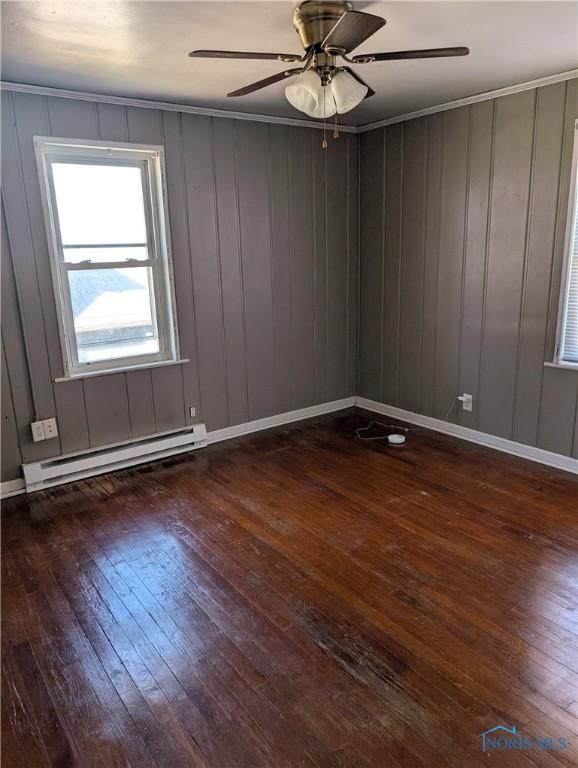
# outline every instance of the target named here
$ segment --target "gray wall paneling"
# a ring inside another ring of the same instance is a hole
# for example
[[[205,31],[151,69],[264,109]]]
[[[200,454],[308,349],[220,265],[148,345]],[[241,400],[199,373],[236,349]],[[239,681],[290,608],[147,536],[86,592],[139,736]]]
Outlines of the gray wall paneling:
[[[439,249],[437,284],[437,313],[436,324],[437,330],[434,387],[434,416],[441,419],[445,416],[457,393],[459,377],[460,322],[462,309],[462,279],[465,239],[466,216],[465,212],[468,178],[468,150],[470,123],[470,108],[466,107],[445,112],[443,116],[442,181],[441,185]]]
[[[166,431],[184,426],[187,422],[185,417],[186,405],[183,396],[183,382],[181,366],[172,366],[167,368],[150,369],[150,374],[156,431]],[[162,114],[159,110],[134,108],[130,107],[127,110],[128,138],[130,142],[143,144],[164,145]],[[167,177],[169,171],[167,166]]]
[[[328,175],[328,165],[335,166],[337,162],[335,142],[331,142],[325,151],[317,151],[315,136],[311,136],[313,143],[311,151],[313,180],[313,235],[314,239],[313,276],[315,297],[314,302],[314,319],[315,401],[320,403],[324,400],[329,378],[327,369],[328,359],[328,335],[329,331],[326,314],[328,295],[327,256],[330,236],[327,225],[328,207],[340,192],[332,187],[330,195],[326,195],[326,187]],[[333,269],[337,271],[338,253],[334,253]],[[332,161],[328,162],[328,153],[332,154]]]
[[[262,150],[267,147],[268,129],[265,124],[253,125],[240,120],[236,124],[237,138],[237,162],[243,294],[244,298],[245,344],[247,364],[247,381],[249,416],[251,420],[272,415],[275,411],[275,371],[272,294],[270,213],[268,192],[269,184],[268,154]],[[312,297],[308,298],[312,307]]]
[[[527,233],[517,366],[517,374],[513,432],[514,439],[527,443],[536,444],[538,433],[543,365],[547,352],[546,328],[548,321],[548,313],[551,261],[544,258],[544,253],[551,253],[554,245],[563,132],[564,128],[565,84],[561,83],[553,87],[538,90],[536,95],[532,175],[530,183],[530,197],[528,209]]]
[[[578,455],[576,373],[542,367],[552,357],[565,231],[573,121],[578,114],[578,87],[574,80],[362,134],[342,136],[322,154],[317,130],[264,125],[22,94],[3,93],[3,298],[3,335],[10,408],[22,459],[28,461],[188,424],[190,404],[211,429],[356,393],[443,418],[452,398],[462,390],[474,393],[475,407],[472,415],[454,410],[450,420],[559,452]],[[164,144],[181,350],[190,364],[55,384],[62,368],[32,140],[38,134]],[[30,440],[29,421],[57,416],[61,438],[36,445]],[[21,457],[5,459],[2,479],[9,479]]]
[[[544,361],[552,361],[563,256],[574,121],[578,116],[578,80],[571,80],[362,134],[360,147],[361,199],[360,394],[443,419],[456,394],[469,391],[474,397],[473,413],[462,412],[456,403],[447,420],[566,455],[577,455],[576,418],[578,379],[576,372],[544,367]],[[376,363],[383,360],[383,387],[379,398]],[[421,348],[415,345],[421,323]]]
[[[431,417],[434,413],[434,389],[437,333],[436,326],[438,299],[437,286],[438,280],[440,213],[442,170],[443,114],[439,113],[426,117],[427,135],[426,201],[424,229],[425,234],[424,253],[423,297],[421,355],[421,386],[419,411]]]
[[[427,120],[418,120],[407,123],[404,134],[404,154],[402,192],[402,234],[399,288],[399,388],[398,403],[401,408],[415,412],[420,406],[422,351],[422,342],[425,252],[425,208],[427,189]]]
[[[481,430],[504,437],[511,437],[515,390],[517,347],[519,331],[523,281],[524,258],[527,220],[536,92],[528,91],[498,100],[496,105],[492,184],[490,193],[492,205],[488,236],[487,272],[478,405],[478,425]]]
[[[384,213],[385,209],[384,190],[385,159],[384,154],[384,131],[379,129],[363,135],[360,145],[360,207],[361,215],[360,238],[360,250],[363,257],[360,264],[359,355],[359,387],[361,395],[376,400],[381,400],[381,364],[383,344],[381,334],[383,307],[383,265]]]
[[[293,347],[293,408],[302,408],[315,404],[315,329],[314,325],[315,311],[314,259],[315,255],[314,233],[313,156],[313,137],[310,129],[296,128],[289,132],[289,179],[290,255]],[[321,151],[319,144],[315,143],[315,151]]]
[[[479,364],[481,351],[486,271],[486,250],[488,226],[489,200],[492,171],[493,131],[495,111],[495,102],[485,102],[471,106],[470,110],[468,171],[464,261],[462,277],[462,290],[459,353],[460,357],[458,391],[472,394],[475,402],[479,402]],[[477,410],[470,413],[457,408],[458,421],[462,426],[477,428]]]
[[[3,340],[2,339],[1,362],[1,406],[2,410],[1,427],[1,469],[2,477],[18,477],[21,460],[15,415],[15,411],[8,373]]]
[[[19,444],[21,448],[19,452],[23,460],[30,461],[41,459],[51,455],[52,448],[50,442],[34,444],[30,438],[30,423],[36,417],[31,389],[31,381],[28,368],[26,350],[11,254],[3,206],[1,216],[1,246],[0,275],[2,318],[2,333],[8,381],[11,391],[11,399],[4,402],[5,407],[13,407],[13,415],[17,430]],[[18,457],[6,458],[6,470]]]
[[[324,336],[325,350],[325,370],[326,374],[325,387],[320,392],[318,400],[333,400],[341,397],[343,392],[347,391],[347,335],[348,301],[347,291],[348,273],[348,217],[343,215],[348,206],[348,157],[347,134],[334,141],[330,141],[326,157],[326,186],[319,179],[314,188],[327,188],[324,219],[325,243],[324,259],[321,266],[322,274],[317,276],[318,283],[323,286],[325,292],[324,303],[316,301],[316,306],[320,305],[319,318],[325,330]],[[313,150],[315,154],[316,147],[314,142]]]
[[[192,280],[197,336],[198,363],[203,421],[212,429],[223,427],[229,423],[225,350],[219,256],[217,239],[216,196],[212,153],[213,149],[212,122],[211,118],[182,115],[183,148],[190,249],[191,249]]]
[[[347,234],[348,242],[347,285],[347,334],[345,342],[346,346],[347,374],[347,395],[355,395],[358,391],[358,349],[359,313],[359,144],[357,136],[347,134],[347,165],[348,199],[347,219],[348,223]]]
[[[240,221],[238,186],[237,137],[237,125],[234,121],[216,120],[213,124],[214,157],[220,264],[220,275],[223,298],[223,318],[226,374],[228,397],[229,421],[232,425],[249,421],[249,405],[246,354],[246,335]]]
[[[383,297],[383,308],[381,314],[380,336],[382,353],[379,362],[380,388],[382,400],[399,405],[400,341],[400,304],[402,253],[402,224],[404,187],[403,183],[404,144],[405,124],[392,125],[385,133],[384,141],[385,168],[382,182],[385,207],[379,218],[383,229],[381,263],[381,290]]]
[[[276,408],[279,413],[293,409],[293,335],[291,270],[290,259],[289,167],[289,127],[280,125],[269,125],[269,196],[271,211],[271,253],[275,371]]]
[[[167,198],[171,235],[175,294],[179,332],[181,357],[190,361],[180,366],[184,404],[184,417],[187,424],[202,421],[202,405],[200,397],[200,389],[194,300],[193,295],[192,272],[186,202],[186,183],[184,172],[181,114],[173,112],[162,112],[163,132],[167,180]],[[192,417],[189,410],[192,405],[196,408],[196,415]]]
[[[15,286],[26,349],[26,366],[34,383],[35,401],[31,418],[46,418],[56,413],[56,409],[47,347],[45,327],[36,270],[33,245],[20,157],[14,110],[14,95],[8,94],[4,97],[2,113],[2,176],[3,182],[2,195],[10,257],[6,248],[3,257],[10,258],[15,280]],[[49,441],[38,450],[34,450],[31,438],[23,425],[21,433],[22,453],[26,457],[51,455],[60,451],[60,440]],[[25,366],[21,364],[18,371],[15,363],[11,363],[11,350],[7,350],[10,378],[21,375]]]
[[[4,92],[2,96],[3,202],[2,318],[9,397],[7,423],[15,424],[22,460],[8,438],[2,480],[11,480],[19,463],[169,430],[200,419],[213,429],[308,405],[354,393],[357,355],[357,136],[345,136],[324,157],[318,131],[216,119],[116,105]],[[32,139],[35,134],[164,145],[181,356],[190,360],[187,364],[55,383],[63,368]],[[30,437],[30,420],[57,416],[60,438],[35,444]],[[325,191],[325,172],[320,176],[319,165],[326,162],[336,193],[330,200]],[[331,252],[316,234],[335,233]],[[346,334],[327,336],[326,329],[334,324]],[[196,406],[197,417],[189,417],[189,406]]]

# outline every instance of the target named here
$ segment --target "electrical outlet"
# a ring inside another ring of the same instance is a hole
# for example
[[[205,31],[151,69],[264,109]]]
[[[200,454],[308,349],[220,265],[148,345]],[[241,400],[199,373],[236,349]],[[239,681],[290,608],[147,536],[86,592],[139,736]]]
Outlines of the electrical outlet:
[[[44,426],[44,421],[38,421],[36,422],[32,422],[30,426],[31,426],[32,438],[34,442],[44,441],[46,438]]]
[[[196,415],[196,407],[194,406],[190,406],[189,409],[189,414],[191,418],[194,418]]]
[[[456,398],[461,401],[462,405],[462,410],[466,411],[471,412],[473,408],[473,396],[470,394],[464,394]]]
[[[57,423],[55,418],[51,418],[43,421],[44,429],[45,439],[49,439],[57,437],[58,435]]]

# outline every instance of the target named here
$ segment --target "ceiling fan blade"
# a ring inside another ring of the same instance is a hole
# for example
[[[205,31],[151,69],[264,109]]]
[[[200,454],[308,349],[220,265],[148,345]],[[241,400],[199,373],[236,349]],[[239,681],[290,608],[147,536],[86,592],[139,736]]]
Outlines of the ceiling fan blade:
[[[299,54],[270,53],[264,52],[245,52],[231,51],[209,50],[196,50],[189,53],[189,57],[208,58],[241,59],[266,60],[275,60],[291,62],[296,61],[301,61],[303,57]]]
[[[246,95],[300,73],[305,70],[302,68],[293,68],[295,69],[286,70],[243,87],[226,95],[229,97],[233,97]]]
[[[336,49],[348,53],[357,47],[387,23],[382,17],[358,11],[348,11],[343,14],[320,45],[323,50]]]
[[[343,67],[342,69],[349,73],[354,79],[362,85],[368,88],[368,90],[364,98],[365,99],[375,95],[375,91],[358,75],[355,71],[348,67]]]
[[[415,59],[441,57],[467,56],[470,52],[468,47],[447,47],[441,48],[414,50],[387,52],[367,54],[362,54],[352,57],[353,63],[370,63],[376,61]]]

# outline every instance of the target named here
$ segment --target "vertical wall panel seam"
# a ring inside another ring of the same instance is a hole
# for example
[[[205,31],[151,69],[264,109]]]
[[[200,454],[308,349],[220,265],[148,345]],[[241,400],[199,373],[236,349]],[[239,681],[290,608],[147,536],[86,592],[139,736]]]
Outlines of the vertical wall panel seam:
[[[278,337],[276,314],[274,310],[274,298],[276,294],[275,255],[275,251],[273,234],[273,221],[274,215],[273,208],[270,204],[269,209],[269,224],[271,236],[270,241],[270,261],[271,265],[270,276],[271,295],[273,308],[272,316],[274,347],[274,368],[275,398],[276,408],[279,401],[279,393],[277,390],[279,367],[279,353],[276,342]],[[271,202],[272,199],[272,191],[273,187],[272,178],[272,156],[271,125],[267,125],[267,171],[268,197]],[[244,327],[244,290],[241,274],[241,304],[243,316],[243,329]],[[235,144],[235,179],[237,174],[236,167],[236,141]],[[240,234],[240,222],[237,230]],[[247,392],[247,408],[248,406],[248,390]],[[247,385],[247,376],[245,376],[245,381]]]
[[[361,369],[361,264],[361,143],[362,137],[360,134],[357,140],[356,160],[357,164],[357,244],[357,280],[356,301],[357,323],[355,343],[355,355],[356,359],[355,366],[355,394],[360,395]]]
[[[424,346],[424,319],[425,297],[425,284],[427,260],[426,256],[427,250],[426,244],[428,216],[428,195],[427,195],[429,179],[428,167],[429,161],[429,122],[426,117],[423,123],[425,128],[424,147],[423,197],[422,232],[422,266],[421,289],[420,304],[421,308],[419,337],[420,341],[419,369],[418,406],[421,413],[422,410],[423,368]]]
[[[567,81],[564,92],[563,121],[561,136],[560,155],[558,175],[558,182],[554,231],[550,268],[547,309],[547,319],[546,326],[544,330],[544,356],[548,355],[547,345],[549,326],[549,320],[553,298],[554,287],[553,282],[556,258],[556,248],[559,238],[559,231],[561,215],[560,204],[564,173],[563,174],[565,152],[566,136],[566,113],[567,109],[569,84]],[[540,377],[540,385],[538,418],[536,428],[536,439],[535,444],[538,445],[542,418],[542,400],[544,381],[544,366],[542,366]]]
[[[433,366],[431,386],[432,386],[431,407],[431,414],[435,416],[436,408],[436,395],[437,387],[436,383],[437,371],[438,327],[439,288],[440,255],[441,249],[441,224],[442,202],[444,175],[444,166],[443,159],[445,139],[445,127],[444,116],[442,115],[439,120],[439,170],[438,189],[437,220],[436,233],[437,231],[437,241],[435,249],[435,279],[434,304],[432,314],[435,319],[435,325],[433,337]]]
[[[183,424],[186,425],[188,421],[187,405],[185,401],[185,379],[183,369],[183,365],[178,365],[181,382],[183,414],[184,419]],[[176,292],[173,291],[173,305],[170,312],[174,314],[173,323],[177,322],[177,341],[180,349],[180,328],[178,322],[178,313],[176,305]],[[165,133],[164,112],[159,111],[159,126],[163,149],[165,147],[166,141]],[[132,436],[132,429],[130,415],[130,400],[128,396],[128,381],[126,381],[127,402],[127,406],[129,425],[129,430]],[[170,251],[172,262],[172,274],[174,278],[174,258],[172,237],[170,237]],[[166,203],[168,207],[168,185],[165,181],[165,189],[161,190],[166,199]],[[170,227],[170,216],[169,214],[166,224]],[[127,378],[125,373],[125,379]]]
[[[526,220],[524,244],[522,281],[519,311],[514,386],[514,392],[510,436],[512,440],[515,432],[516,414],[518,403],[519,371],[521,350],[524,326],[524,312],[526,305],[526,295],[528,276],[528,269],[529,243],[531,231],[534,191],[536,145],[537,137],[536,131],[538,114],[539,90],[534,89],[534,109],[532,131],[532,138],[528,187],[528,195],[526,209]]]
[[[315,183],[317,179],[316,168],[313,131],[310,131],[311,157],[312,189],[312,217],[313,225],[312,229],[313,247],[313,337],[313,381],[314,399],[317,403],[318,383],[318,329],[317,282],[318,282],[317,269],[318,250],[317,243],[318,220],[317,211],[317,200],[319,192],[319,185]]]
[[[267,219],[269,247],[268,251],[269,255],[269,277],[270,299],[270,309],[271,327],[273,328],[275,314],[274,305],[273,280],[273,241],[272,210],[271,197],[269,193],[269,186],[267,186],[267,204],[268,212]],[[273,343],[273,384],[276,388],[275,353],[275,336],[273,331],[272,335]],[[270,126],[267,126],[267,161],[269,160],[270,146]],[[273,392],[274,409],[276,410],[276,391]],[[267,181],[269,184],[269,161],[267,164]],[[248,375],[245,376],[247,383],[248,381]],[[243,288],[242,292],[244,296]]]
[[[440,268],[441,240],[441,226],[443,210],[444,182],[445,168],[444,157],[445,153],[446,113],[443,113],[441,117],[440,167],[439,190],[438,227],[438,243],[436,263],[435,313],[434,357],[432,405],[434,416],[437,411],[437,384],[438,364],[439,330],[440,326],[439,319],[439,300],[440,282],[439,278]]]
[[[488,203],[486,217],[486,233],[484,253],[484,271],[482,301],[482,316],[480,334],[480,344],[478,366],[478,382],[477,386],[478,394],[478,403],[475,413],[475,423],[476,429],[479,428],[479,415],[481,408],[481,386],[482,364],[484,352],[487,294],[489,251],[492,219],[494,164],[496,127],[497,115],[497,99],[492,99],[492,126],[490,146],[490,170],[488,184]]]
[[[379,251],[381,260],[381,284],[380,288],[381,306],[380,338],[379,355],[379,393],[382,400],[385,400],[384,385],[385,343],[386,294],[385,289],[386,282],[385,273],[387,263],[386,244],[386,224],[387,196],[386,192],[387,172],[386,152],[387,148],[387,128],[382,128],[382,157],[381,180],[381,246]]]
[[[19,463],[22,464],[22,452],[20,442],[20,437],[18,423],[16,417],[16,411],[14,402],[12,378],[10,372],[6,355],[6,345],[4,341],[4,333],[1,329],[0,334],[2,346],[2,355],[6,371],[11,409],[16,435],[16,439]]]
[[[247,325],[245,319],[245,276],[243,272],[243,240],[241,236],[241,208],[239,190],[239,163],[238,152],[237,121],[233,120],[233,156],[235,179],[235,213],[237,217],[237,248],[239,264],[239,278],[241,293],[241,321],[243,325],[243,363],[245,367],[245,403],[248,415],[249,411],[249,372],[247,364]]]
[[[28,335],[25,330],[25,326],[22,309],[22,300],[15,269],[14,268],[14,251],[11,240],[3,193],[2,195],[2,205],[6,230],[6,235],[11,254],[10,263],[10,268],[14,286],[17,306],[18,318],[22,336],[26,369],[27,373],[34,419],[38,419],[38,413],[36,404],[37,400],[34,381],[31,369],[31,355],[28,342]],[[6,260],[6,255],[2,253],[2,258]]]
[[[96,113],[96,119],[97,133],[99,140],[102,140],[102,135],[100,118],[99,103],[95,101]]]
[[[323,225],[324,231],[323,240],[323,263],[325,278],[325,305],[324,309],[325,321],[325,364],[324,389],[321,396],[321,403],[327,401],[327,390],[329,378],[329,373],[328,369],[329,363],[329,270],[328,241],[327,237],[328,227],[327,216],[328,212],[327,208],[329,195],[329,189],[327,185],[327,177],[328,179],[327,167],[329,163],[329,158],[326,152],[323,167],[323,183],[325,192],[323,210]]]
[[[295,249],[291,216],[292,208],[293,177],[292,168],[292,151],[290,137],[288,133],[287,138],[287,170],[288,192],[288,209],[287,213],[288,227],[289,259],[289,277],[290,299],[291,345],[291,367],[292,371],[291,382],[291,393],[292,409],[295,405],[295,338],[293,296],[294,296],[293,266]]]
[[[401,159],[400,182],[400,188],[399,233],[400,233],[398,245],[397,304],[397,327],[396,368],[396,387],[395,406],[399,405],[400,397],[400,374],[401,352],[401,294],[402,272],[403,248],[403,227],[405,186],[404,182],[405,164],[405,123],[401,123]]]
[[[43,328],[43,335],[51,381],[51,386],[56,377],[48,351],[48,341],[46,327],[46,321],[40,293],[40,284],[38,272],[36,249],[34,245],[28,198],[24,177],[20,139],[16,117],[16,109],[14,101],[14,93],[10,94],[12,105],[12,115],[14,122],[14,134],[19,168],[26,214],[26,218],[30,240],[30,245],[32,253],[34,266],[34,275],[37,287],[39,303],[39,309],[42,320]],[[39,418],[38,407],[36,396],[36,388],[32,387],[33,402],[35,414],[35,419]],[[51,387],[54,413],[52,415],[56,414],[56,405],[54,396],[53,387]],[[15,259],[15,252],[11,245],[12,258]],[[43,97],[43,103],[47,103],[45,97]],[[60,444],[60,436],[58,439]]]
[[[184,214],[185,224],[185,231],[187,250],[187,256],[188,272],[191,289],[191,298],[192,322],[195,341],[195,350],[196,360],[194,361],[196,368],[198,407],[202,416],[202,395],[200,383],[200,377],[198,333],[196,321],[196,316],[192,262],[192,257],[190,235],[189,208],[189,196],[186,175],[186,167],[184,159],[184,144],[182,118],[182,113],[178,113],[178,123],[180,147],[181,182],[181,187],[185,208]],[[127,131],[128,129],[128,114],[125,109],[127,121]],[[154,412],[154,397],[153,399],[153,414]]]
[[[346,250],[346,270],[345,293],[346,318],[345,333],[345,390],[344,395],[348,395],[350,391],[350,377],[349,366],[350,362],[349,345],[350,317],[350,261],[351,257],[350,248],[350,142],[349,135],[346,135],[346,201],[346,241],[347,245]]]
[[[209,117],[210,133],[211,173],[212,173],[213,191],[214,233],[215,239],[216,253],[218,262],[219,284],[220,313],[221,325],[221,335],[223,343],[223,358],[225,381],[225,385],[227,400],[227,413],[226,424],[230,426],[230,389],[229,384],[228,361],[227,336],[225,330],[225,328],[222,263],[219,224],[219,215],[217,195],[217,181],[215,161],[214,124],[215,118]]]
[[[470,195],[471,173],[472,129],[472,108],[470,104],[467,111],[468,119],[467,154],[464,208],[464,214],[462,244],[461,275],[461,281],[459,323],[458,352],[457,369],[456,373],[457,379],[457,394],[462,394],[462,368],[463,344],[464,300],[467,263],[467,247],[470,219]],[[455,419],[456,424],[459,420],[460,411],[456,409],[454,421]]]

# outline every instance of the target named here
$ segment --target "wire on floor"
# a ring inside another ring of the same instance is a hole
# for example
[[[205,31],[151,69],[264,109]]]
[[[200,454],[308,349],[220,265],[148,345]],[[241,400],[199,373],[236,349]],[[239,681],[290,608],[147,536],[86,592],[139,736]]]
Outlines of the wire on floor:
[[[376,440],[387,439],[390,434],[398,433],[402,432],[406,433],[410,431],[415,431],[420,428],[410,428],[402,427],[392,424],[387,424],[373,419],[367,426],[358,428],[355,430],[356,438],[363,440]],[[369,431],[374,425],[378,425],[386,429],[394,430],[388,434],[375,436],[364,436],[362,433]]]
[[[373,419],[367,426],[358,428],[355,431],[356,437],[361,440],[387,440],[391,434],[394,434],[402,432],[407,433],[411,431],[419,431],[424,428],[418,427],[413,427],[411,428],[403,427],[393,424],[387,424]],[[370,436],[365,436],[362,434],[370,430],[374,425],[378,425],[386,429],[393,430],[384,435]],[[444,418],[446,421],[455,406],[457,401],[456,397],[452,402]]]

